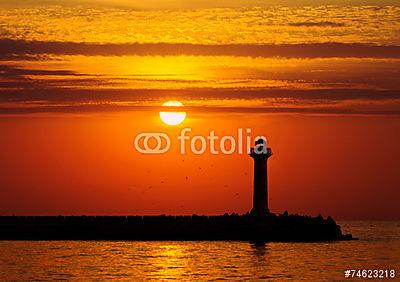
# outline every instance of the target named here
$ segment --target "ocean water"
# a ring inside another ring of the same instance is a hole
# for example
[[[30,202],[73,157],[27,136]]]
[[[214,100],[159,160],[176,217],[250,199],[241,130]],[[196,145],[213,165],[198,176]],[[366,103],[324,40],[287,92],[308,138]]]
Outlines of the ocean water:
[[[400,222],[365,222],[339,222],[345,232],[350,232],[361,240],[342,242],[303,243],[274,243],[258,244],[247,242],[189,242],[157,241],[153,242],[107,241],[0,241],[0,281],[21,280],[25,281],[62,279],[75,280],[102,280],[107,279],[130,280],[143,280],[147,279],[162,280],[170,279],[189,280],[284,280],[288,279],[303,280],[344,280],[344,269],[395,269],[396,278],[400,277]]]

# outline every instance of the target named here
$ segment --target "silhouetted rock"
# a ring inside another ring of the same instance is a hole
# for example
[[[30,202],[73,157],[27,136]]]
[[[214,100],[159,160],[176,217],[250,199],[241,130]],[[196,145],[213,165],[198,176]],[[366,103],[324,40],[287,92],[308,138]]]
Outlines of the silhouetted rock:
[[[353,237],[349,234],[343,235],[340,228],[332,218],[325,219],[321,216],[313,218],[308,216],[291,215],[279,216],[271,213],[266,216],[257,216],[250,214],[239,215],[234,213],[230,215],[226,213],[222,216],[206,216],[202,215],[182,216],[169,216],[165,215],[155,216],[4,216],[0,217],[0,240],[7,240],[237,240],[260,241],[310,241],[349,240]]]

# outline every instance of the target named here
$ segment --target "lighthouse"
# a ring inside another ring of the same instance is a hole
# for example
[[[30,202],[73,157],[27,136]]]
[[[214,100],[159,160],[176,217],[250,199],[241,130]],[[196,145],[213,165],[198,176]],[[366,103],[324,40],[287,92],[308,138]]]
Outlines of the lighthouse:
[[[266,140],[260,138],[255,141],[255,147],[251,148],[250,156],[254,161],[254,170],[253,193],[253,207],[250,213],[257,216],[263,216],[269,214],[268,201],[268,187],[267,166],[267,162],[268,158],[272,155],[272,149],[267,147]]]

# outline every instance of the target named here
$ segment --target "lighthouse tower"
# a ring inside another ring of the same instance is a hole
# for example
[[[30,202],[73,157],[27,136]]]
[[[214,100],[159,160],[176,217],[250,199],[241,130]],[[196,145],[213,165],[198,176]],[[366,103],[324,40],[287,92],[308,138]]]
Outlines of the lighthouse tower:
[[[261,138],[256,140],[254,148],[251,148],[250,157],[252,157],[254,161],[254,181],[253,185],[254,189],[253,194],[253,207],[250,213],[257,216],[269,215],[268,200],[268,188],[267,165],[267,160],[272,154],[271,148],[267,148],[266,141]]]

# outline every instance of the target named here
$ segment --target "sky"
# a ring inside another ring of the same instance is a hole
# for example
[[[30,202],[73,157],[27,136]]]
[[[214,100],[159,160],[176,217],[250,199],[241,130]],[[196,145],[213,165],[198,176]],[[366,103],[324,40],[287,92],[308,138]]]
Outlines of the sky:
[[[176,138],[182,128],[190,127],[193,134],[208,135],[212,130],[221,135],[235,135],[238,129],[250,128],[254,136],[265,135],[274,153],[269,161],[270,207],[273,212],[331,215],[339,219],[400,219],[400,211],[396,200],[400,197],[397,169],[400,164],[400,85],[398,81],[400,69],[400,7],[396,1],[299,1],[294,5],[286,1],[176,1],[125,1],[0,1],[0,215],[67,214],[201,214],[244,213],[251,209],[252,185],[252,159],[246,155],[179,154]],[[142,155],[133,148],[133,141],[140,132],[164,132],[173,138],[172,150],[163,155]],[[183,103],[187,118],[178,126],[167,125],[158,118],[162,103],[174,99]]]

